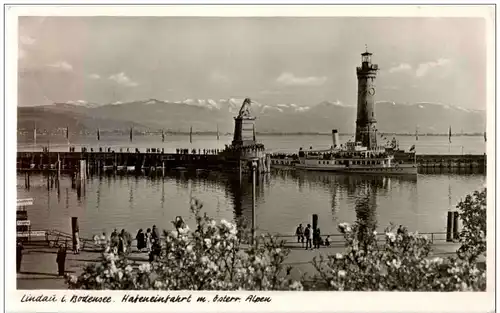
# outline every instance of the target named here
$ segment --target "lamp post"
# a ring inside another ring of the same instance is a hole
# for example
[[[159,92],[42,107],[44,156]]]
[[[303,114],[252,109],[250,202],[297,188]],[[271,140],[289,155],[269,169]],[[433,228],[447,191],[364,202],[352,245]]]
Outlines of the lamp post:
[[[249,164],[251,169],[252,175],[252,230],[251,228],[252,235],[251,244],[253,245],[255,244],[255,240],[256,220],[255,204],[256,194],[256,177],[257,159],[252,159]]]

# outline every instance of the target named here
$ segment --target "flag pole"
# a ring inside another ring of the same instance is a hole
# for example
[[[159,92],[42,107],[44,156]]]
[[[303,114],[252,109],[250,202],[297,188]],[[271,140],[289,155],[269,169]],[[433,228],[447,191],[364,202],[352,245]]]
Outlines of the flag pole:
[[[68,148],[68,152],[70,150],[70,146],[69,135],[69,128],[67,125],[66,130],[66,136]]]
[[[220,140],[219,135],[219,128],[217,123],[217,142],[216,149],[220,148],[219,147],[219,138]]]
[[[36,135],[37,130],[36,127],[36,121],[35,124],[34,131],[33,133],[34,139],[33,152],[37,151],[36,150],[36,138],[37,140]]]
[[[451,128],[451,124],[449,127],[449,153],[451,153],[451,134],[452,136]]]

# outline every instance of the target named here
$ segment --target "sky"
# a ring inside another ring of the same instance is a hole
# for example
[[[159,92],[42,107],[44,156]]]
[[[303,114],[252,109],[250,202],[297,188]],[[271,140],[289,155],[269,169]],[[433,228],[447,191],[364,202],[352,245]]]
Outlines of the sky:
[[[356,68],[360,63],[366,45],[373,54],[372,61],[380,67],[376,82],[378,101],[394,101],[399,103],[436,102],[471,109],[486,109],[486,23],[481,18],[455,18],[283,17],[19,17],[18,70],[18,106],[45,105],[56,102],[81,101],[104,104],[154,98],[159,100],[178,101],[189,99],[221,99],[249,97],[265,104],[291,103],[308,106],[324,101],[337,101],[346,105],[355,105],[357,97]]]

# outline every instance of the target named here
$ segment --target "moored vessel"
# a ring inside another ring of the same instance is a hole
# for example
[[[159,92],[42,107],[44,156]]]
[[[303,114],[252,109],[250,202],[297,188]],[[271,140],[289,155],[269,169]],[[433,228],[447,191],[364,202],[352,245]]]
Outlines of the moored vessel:
[[[298,162],[294,165],[298,169],[347,173],[370,174],[397,175],[416,175],[418,169],[415,160],[410,163],[397,161],[392,153],[383,147],[380,147],[374,150],[369,150],[360,143],[348,142],[339,148],[334,148],[326,150],[319,150],[299,151]]]

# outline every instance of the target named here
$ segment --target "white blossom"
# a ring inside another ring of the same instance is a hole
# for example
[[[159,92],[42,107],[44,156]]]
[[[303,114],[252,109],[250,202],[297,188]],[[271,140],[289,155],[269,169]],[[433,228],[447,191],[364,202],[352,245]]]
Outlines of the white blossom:
[[[150,263],[144,263],[139,266],[139,271],[142,272],[149,272],[151,270],[151,266]]]
[[[74,284],[76,284],[78,280],[78,278],[74,275],[70,275],[70,282]]]
[[[386,236],[391,242],[394,242],[396,239],[396,235],[392,232],[388,232],[387,231]]]

